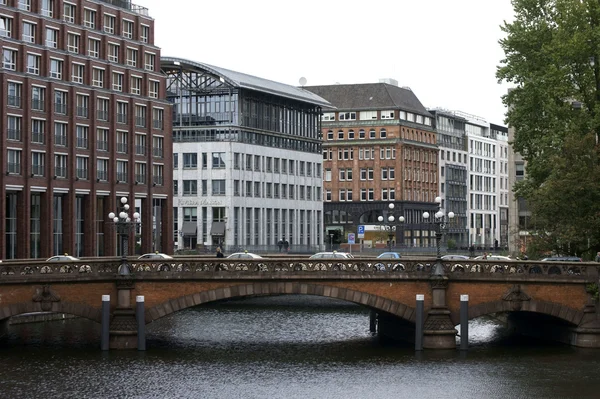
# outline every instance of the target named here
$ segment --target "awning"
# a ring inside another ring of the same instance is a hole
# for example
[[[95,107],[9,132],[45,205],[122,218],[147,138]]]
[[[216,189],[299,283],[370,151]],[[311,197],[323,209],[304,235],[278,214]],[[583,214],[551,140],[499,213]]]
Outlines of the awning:
[[[185,221],[182,226],[181,233],[183,236],[190,235],[196,235],[197,227],[196,222],[186,221]]]
[[[225,230],[225,223],[223,222],[213,222],[212,224],[211,233],[209,233],[213,236],[224,236]]]

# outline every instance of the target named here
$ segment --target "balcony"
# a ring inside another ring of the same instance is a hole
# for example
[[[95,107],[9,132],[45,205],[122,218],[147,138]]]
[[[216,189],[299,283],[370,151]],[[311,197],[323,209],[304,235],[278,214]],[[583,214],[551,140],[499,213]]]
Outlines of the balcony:
[[[99,1],[116,6],[133,12],[140,15],[145,16],[149,16],[148,9],[139,5],[133,4],[128,0],[99,0]]]

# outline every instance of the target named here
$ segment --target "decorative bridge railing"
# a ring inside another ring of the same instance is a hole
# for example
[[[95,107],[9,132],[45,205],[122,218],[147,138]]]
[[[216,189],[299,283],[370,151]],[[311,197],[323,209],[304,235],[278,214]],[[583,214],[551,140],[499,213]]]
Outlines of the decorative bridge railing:
[[[280,258],[248,259],[179,258],[165,260],[128,260],[132,278],[173,278],[173,274],[180,278],[204,278],[214,276],[222,278],[238,277],[242,275],[270,278],[274,275],[294,275],[308,277],[318,272],[320,279],[325,275],[366,275],[382,277],[400,275],[428,276],[436,262],[436,258],[426,259],[404,258],[395,260],[371,258],[334,259]],[[570,263],[523,261],[454,260],[442,262],[444,272],[450,277],[498,277],[510,275],[532,275],[532,277],[554,276],[591,279],[598,277],[599,263]],[[55,280],[68,281],[80,279],[112,279],[118,273],[121,262],[120,257],[64,262],[49,262],[33,260],[6,261],[0,264],[0,283],[12,281]]]

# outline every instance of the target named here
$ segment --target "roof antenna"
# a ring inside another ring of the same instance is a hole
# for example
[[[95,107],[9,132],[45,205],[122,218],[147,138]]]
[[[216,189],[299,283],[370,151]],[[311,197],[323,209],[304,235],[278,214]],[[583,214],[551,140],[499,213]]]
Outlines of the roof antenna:
[[[302,87],[306,85],[307,81],[308,80],[304,77],[300,77],[299,82],[300,86],[302,86]]]

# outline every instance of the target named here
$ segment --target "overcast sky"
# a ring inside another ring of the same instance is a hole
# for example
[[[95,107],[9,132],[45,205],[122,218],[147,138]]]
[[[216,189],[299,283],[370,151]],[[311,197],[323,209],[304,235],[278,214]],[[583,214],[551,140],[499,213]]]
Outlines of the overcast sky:
[[[496,82],[495,71],[504,55],[498,43],[502,35],[500,25],[513,19],[513,10],[509,0],[373,0],[362,2],[331,0],[278,1],[274,0],[222,0],[218,2],[201,0],[132,0],[137,4],[148,8],[151,17],[155,19],[155,44],[163,49],[161,54],[209,64],[292,85],[299,85],[299,77],[305,77],[308,85],[367,83],[378,82],[380,78],[396,79],[400,86],[409,86],[426,107],[458,110],[479,116],[493,123],[503,124],[505,110],[500,98],[510,86]]]

